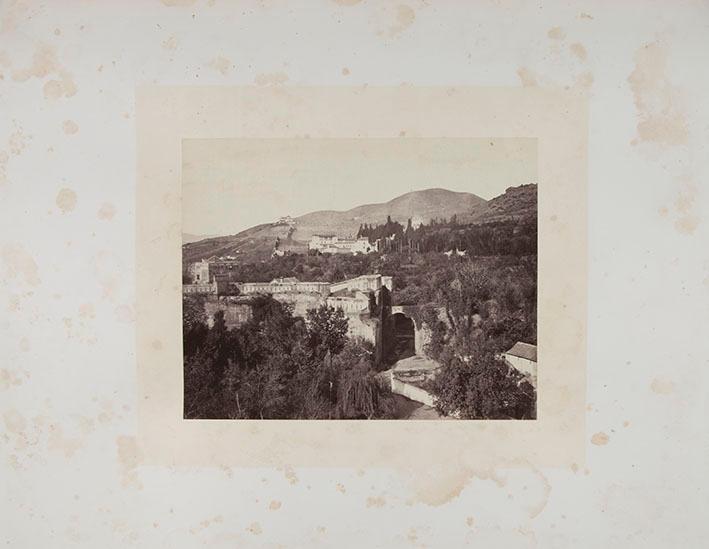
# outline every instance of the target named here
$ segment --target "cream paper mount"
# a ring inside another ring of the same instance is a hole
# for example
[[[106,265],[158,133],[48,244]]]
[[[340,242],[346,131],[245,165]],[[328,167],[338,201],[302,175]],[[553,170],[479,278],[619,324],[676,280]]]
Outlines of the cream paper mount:
[[[575,91],[521,88],[448,88],[146,87],[136,90],[137,135],[137,374],[139,398],[138,441],[143,462],[148,465],[393,467],[425,471],[444,463],[451,467],[511,467],[523,464],[539,467],[583,465],[585,448],[587,215],[586,206],[587,154],[587,98]],[[419,421],[183,420],[181,288],[181,155],[183,139],[220,139],[393,139],[424,138],[429,142],[465,138],[534,138],[537,144],[538,192],[538,380],[537,421]]]

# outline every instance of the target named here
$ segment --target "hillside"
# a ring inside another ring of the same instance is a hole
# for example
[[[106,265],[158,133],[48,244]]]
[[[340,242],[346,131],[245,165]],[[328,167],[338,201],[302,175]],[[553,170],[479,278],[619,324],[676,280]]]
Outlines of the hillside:
[[[485,200],[471,193],[455,192],[443,189],[429,189],[407,193],[385,203],[363,205],[343,212],[333,211],[322,211],[310,213],[296,219],[297,224],[294,238],[308,241],[313,234],[328,233],[343,235],[355,235],[360,225],[364,223],[375,224],[381,223],[391,216],[392,220],[405,224],[410,217],[414,223],[422,222],[426,223],[435,218],[448,218],[455,214],[462,219],[472,219],[485,211]]]
[[[189,263],[215,255],[219,256],[230,255],[241,257],[246,261],[257,261],[268,258],[271,254],[276,237],[281,240],[281,248],[306,253],[308,240],[315,234],[336,234],[342,236],[355,236],[361,224],[381,224],[389,217],[405,225],[410,217],[415,224],[419,222],[427,223],[433,219],[451,218],[455,214],[460,222],[474,223],[500,220],[536,214],[536,185],[524,185],[520,187],[510,188],[503,195],[487,201],[472,193],[456,192],[438,188],[407,193],[384,203],[362,205],[346,211],[317,211],[296,218],[294,227],[284,224],[261,224],[234,235],[209,238],[195,242],[183,242],[183,261]]]
[[[196,235],[188,233],[182,233],[182,243],[185,244],[196,242],[210,238],[214,238],[214,235]]]
[[[527,184],[514,187],[510,187],[501,195],[494,198],[487,202],[487,210],[475,219],[475,223],[481,223],[514,220],[526,220],[536,218],[537,214],[537,184]]]

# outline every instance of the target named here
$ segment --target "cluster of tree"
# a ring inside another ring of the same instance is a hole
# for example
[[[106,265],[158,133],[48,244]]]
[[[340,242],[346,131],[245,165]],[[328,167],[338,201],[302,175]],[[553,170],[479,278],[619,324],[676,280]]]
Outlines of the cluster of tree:
[[[436,283],[438,290],[436,306],[432,304],[422,308],[422,320],[432,328],[432,338],[425,351],[442,365],[441,371],[432,383],[430,389],[436,397],[436,407],[444,414],[458,414],[461,418],[480,419],[531,419],[536,417],[536,394],[534,388],[523,379],[523,375],[506,364],[499,355],[518,341],[536,344],[536,261],[514,266],[481,267],[472,262],[460,262],[453,269],[450,277],[444,276]]]
[[[406,227],[390,220],[379,226],[362,225],[359,235],[374,239],[389,237],[390,249],[384,253],[360,255],[293,255],[237,265],[232,275],[237,281],[267,281],[282,277],[295,277],[301,280],[333,282],[366,274],[380,273],[394,277],[394,291],[370,296],[370,315],[377,320],[377,345],[347,339],[347,320],[343,313],[325,307],[308,312],[308,321],[293,315],[289,307],[268,297],[257,297],[250,322],[229,331],[218,313],[211,328],[207,327],[204,307],[199,297],[186,297],[184,305],[185,384],[185,418],[320,418],[391,417],[393,405],[388,389],[378,384],[375,372],[395,360],[389,320],[392,305],[413,305],[419,311],[415,322],[427,324],[433,334],[425,352],[443,365],[430,387],[440,412],[478,419],[536,418],[536,395],[534,389],[498,357],[518,341],[536,344],[537,287],[536,222],[504,221],[482,225],[462,225],[456,219],[437,221],[414,228],[409,221]],[[440,252],[453,249],[466,250],[466,256],[447,256]]]
[[[391,216],[387,216],[387,220],[385,224],[376,225],[364,224],[360,225],[356,238],[367,237],[372,243],[378,240],[383,240],[394,236],[401,236],[405,231],[405,227],[398,222],[391,219]],[[407,230],[411,229],[411,220],[409,218]]]
[[[509,255],[517,256],[535,254],[537,249],[537,220],[529,217],[522,220],[503,220],[481,224],[461,224],[455,215],[451,219],[433,220],[427,224],[422,224],[414,228],[410,218],[406,227],[388,218],[386,223],[379,225],[361,225],[357,236],[366,236],[373,242],[379,240],[381,252],[400,251],[414,251],[420,253],[456,250],[465,251],[467,255],[476,256]]]
[[[253,299],[251,320],[237,328],[227,329],[222,312],[216,312],[212,326],[208,328],[203,298],[196,296],[184,296],[183,302],[184,388],[184,418],[268,419],[393,418],[394,404],[389,388],[377,379],[374,367],[374,350],[370,344],[347,337],[348,321],[343,312],[324,305],[307,313],[307,323],[303,318],[294,316],[290,307],[265,295]]]

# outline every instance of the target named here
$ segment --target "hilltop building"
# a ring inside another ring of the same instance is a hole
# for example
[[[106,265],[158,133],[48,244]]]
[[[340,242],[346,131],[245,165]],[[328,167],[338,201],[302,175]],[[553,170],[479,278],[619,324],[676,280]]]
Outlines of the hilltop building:
[[[292,226],[296,225],[296,221],[289,215],[287,215],[278,218],[275,223],[277,225],[287,225],[292,227]]]
[[[370,243],[367,237],[362,237],[353,239],[349,238],[341,238],[335,235],[314,235],[309,242],[309,249],[318,251],[321,253],[365,254],[378,251],[378,243]]]

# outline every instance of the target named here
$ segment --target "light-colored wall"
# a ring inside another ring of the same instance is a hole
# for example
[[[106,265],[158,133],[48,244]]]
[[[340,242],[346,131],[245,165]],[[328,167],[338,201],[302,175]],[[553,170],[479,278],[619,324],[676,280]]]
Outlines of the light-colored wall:
[[[537,363],[530,360],[505,353],[503,355],[506,361],[516,369],[522,373],[528,376],[530,382],[536,389],[537,379]]]
[[[182,290],[183,294],[217,294],[217,283],[210,283],[208,284],[188,284],[182,285]]]
[[[401,395],[414,401],[418,402],[434,408],[434,398],[432,394],[425,390],[397,379],[392,372],[391,377],[391,389],[393,393]]]
[[[236,303],[221,299],[219,300],[205,302],[205,312],[207,316],[208,327],[212,327],[214,323],[214,314],[218,311],[224,311],[224,316],[225,322],[228,328],[238,327],[252,318],[252,307],[247,303]]]

